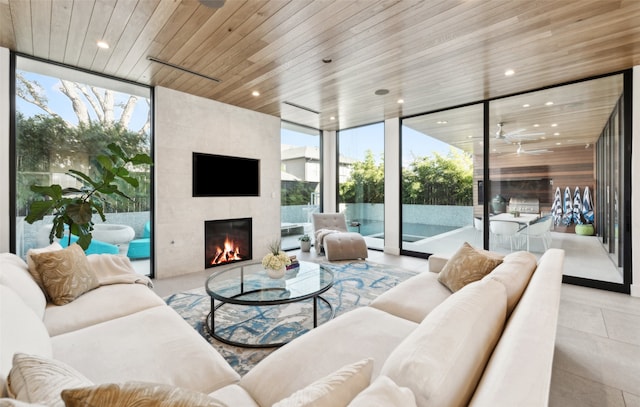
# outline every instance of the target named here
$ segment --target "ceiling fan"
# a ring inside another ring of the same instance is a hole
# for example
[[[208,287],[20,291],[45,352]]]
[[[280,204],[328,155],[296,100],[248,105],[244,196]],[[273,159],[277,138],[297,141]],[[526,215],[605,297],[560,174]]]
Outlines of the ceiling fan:
[[[537,155],[554,152],[551,150],[545,149],[525,150],[520,141],[519,141],[515,144],[517,144],[517,148],[515,153],[514,154],[520,156],[518,155],[524,154]]]
[[[504,129],[505,122],[500,122],[497,125],[498,129],[495,134],[495,138],[504,140],[511,143],[516,143],[523,140],[537,140],[539,135],[540,137],[546,133],[542,132],[526,132],[527,128],[523,128],[507,132]]]

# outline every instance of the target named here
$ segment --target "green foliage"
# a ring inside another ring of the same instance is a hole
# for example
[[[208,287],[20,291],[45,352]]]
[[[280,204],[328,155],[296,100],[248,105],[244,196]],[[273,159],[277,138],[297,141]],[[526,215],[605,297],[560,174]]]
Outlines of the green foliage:
[[[403,203],[437,205],[472,205],[473,171],[472,157],[467,153],[451,149],[446,156],[436,153],[431,156],[416,158],[403,173]]]
[[[56,238],[62,238],[65,232],[65,225],[70,230],[69,240],[72,235],[78,236],[78,244],[86,251],[91,241],[91,233],[94,224],[91,217],[97,213],[105,222],[104,208],[106,197],[114,194],[127,199],[132,199],[121,191],[116,181],[119,180],[136,189],[139,185],[138,180],[130,174],[129,168],[140,165],[151,165],[152,161],[149,155],[142,153],[138,153],[132,156],[127,155],[120,146],[112,143],[107,146],[109,153],[96,156],[97,167],[93,177],[77,170],[69,170],[68,174],[82,182],[83,186],[79,188],[63,188],[57,184],[46,186],[32,185],[30,190],[44,199],[31,202],[26,220],[29,224],[42,219],[47,215],[54,214],[53,225],[49,238],[51,242]]]
[[[384,203],[384,163],[383,156],[380,163],[376,164],[372,150],[367,150],[364,161],[354,163],[349,179],[345,182],[340,184],[339,193],[341,202],[348,203]]]
[[[281,206],[302,205],[306,205],[310,203],[312,193],[314,193],[317,187],[318,183],[316,182],[292,181],[283,181],[281,184]]]
[[[471,156],[466,153],[451,149],[446,156],[435,152],[432,156],[416,158],[403,173],[403,180],[402,191],[403,203],[429,205],[472,205],[473,165]],[[354,164],[349,179],[345,182],[340,184],[340,201],[346,203],[382,203],[384,199],[384,162],[376,164],[373,153],[367,150],[365,160]]]

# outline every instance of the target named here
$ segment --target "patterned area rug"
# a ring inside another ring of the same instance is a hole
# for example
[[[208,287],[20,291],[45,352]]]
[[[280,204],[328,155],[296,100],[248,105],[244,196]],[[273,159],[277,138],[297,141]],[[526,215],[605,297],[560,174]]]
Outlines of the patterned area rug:
[[[306,332],[313,327],[313,303],[311,299],[303,302],[276,306],[249,307],[226,304],[216,311],[216,332],[224,337],[230,337],[241,342],[282,342]],[[321,296],[332,304],[336,316],[358,307],[367,305],[376,297],[409,277],[414,276],[415,272],[365,261],[321,264],[334,272],[334,286]],[[276,348],[243,348],[225,344],[211,337],[206,326],[206,319],[211,307],[210,298],[203,287],[193,290],[176,293],[165,298],[166,303],[174,309],[222,354],[231,366],[241,375],[245,373]],[[318,325],[330,319],[330,310],[323,302],[319,300],[318,317]]]

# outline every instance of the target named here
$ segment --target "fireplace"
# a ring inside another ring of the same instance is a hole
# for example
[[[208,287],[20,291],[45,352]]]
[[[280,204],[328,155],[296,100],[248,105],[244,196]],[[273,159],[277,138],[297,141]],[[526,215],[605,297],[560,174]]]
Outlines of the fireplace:
[[[252,218],[242,218],[240,219],[235,219],[213,220],[205,221],[205,268],[209,268],[252,259]]]

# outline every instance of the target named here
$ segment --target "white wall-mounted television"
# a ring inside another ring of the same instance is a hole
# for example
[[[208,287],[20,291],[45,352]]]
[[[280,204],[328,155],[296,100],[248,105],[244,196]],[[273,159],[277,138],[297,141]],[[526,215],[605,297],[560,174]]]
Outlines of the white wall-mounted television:
[[[260,163],[259,159],[193,152],[193,188],[193,197],[222,197],[245,196],[260,196]]]

